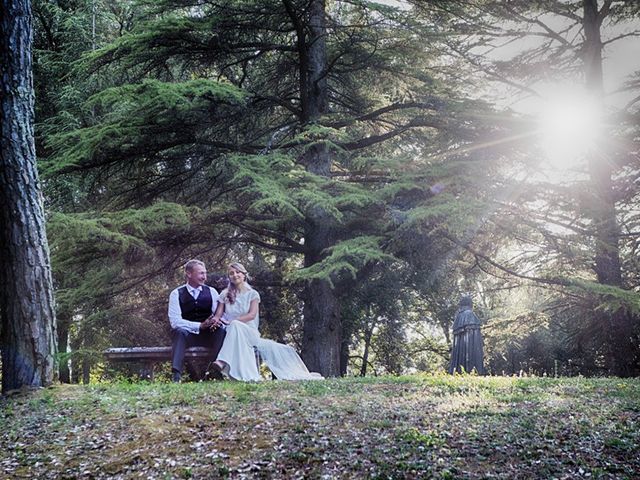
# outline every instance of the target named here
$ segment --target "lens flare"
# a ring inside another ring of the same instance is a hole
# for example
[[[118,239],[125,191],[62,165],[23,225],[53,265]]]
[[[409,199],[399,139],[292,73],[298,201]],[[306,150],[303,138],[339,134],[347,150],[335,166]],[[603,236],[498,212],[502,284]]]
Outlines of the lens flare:
[[[577,169],[584,165],[585,156],[597,146],[601,139],[602,129],[602,114],[598,104],[586,95],[566,94],[555,97],[545,104],[538,117],[538,140],[546,156],[545,162],[549,167],[559,170],[568,170]]]

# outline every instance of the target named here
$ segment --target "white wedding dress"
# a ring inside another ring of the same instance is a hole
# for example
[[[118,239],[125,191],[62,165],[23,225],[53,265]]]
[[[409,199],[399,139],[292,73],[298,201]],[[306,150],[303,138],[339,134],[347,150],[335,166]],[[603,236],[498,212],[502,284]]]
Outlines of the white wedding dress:
[[[230,304],[226,299],[227,289],[223,290],[219,297],[219,302],[224,303],[225,311],[222,318],[229,322],[226,328],[226,334],[223,345],[216,359],[226,363],[224,373],[235,380],[248,381],[261,381],[262,379],[257,367],[254,346],[258,351],[260,356],[276,378],[286,380],[311,380],[323,378],[320,374],[309,372],[302,360],[292,347],[267,339],[261,338],[258,328],[259,324],[259,315],[253,320],[247,323],[235,319],[249,312],[251,301],[257,299],[260,303],[260,297],[257,291],[247,285],[249,289],[238,294],[234,303]]]

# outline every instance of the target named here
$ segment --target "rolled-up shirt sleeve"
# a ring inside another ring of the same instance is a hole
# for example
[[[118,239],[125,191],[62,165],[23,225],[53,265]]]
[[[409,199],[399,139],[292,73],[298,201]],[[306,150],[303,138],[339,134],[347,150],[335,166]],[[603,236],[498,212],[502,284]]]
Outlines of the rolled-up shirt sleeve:
[[[178,289],[174,289],[171,293],[169,298],[168,313],[170,324],[172,329],[182,328],[192,333],[196,334],[200,334],[200,323],[187,320],[183,318],[179,302],[179,298]],[[213,306],[217,304],[212,301]]]

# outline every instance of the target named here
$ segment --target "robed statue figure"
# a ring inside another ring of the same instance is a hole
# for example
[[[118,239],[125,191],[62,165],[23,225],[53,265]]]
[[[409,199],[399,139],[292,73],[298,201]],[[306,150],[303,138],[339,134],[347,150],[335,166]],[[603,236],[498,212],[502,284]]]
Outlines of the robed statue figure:
[[[459,303],[459,308],[457,312],[453,326],[453,330],[454,338],[449,373],[470,373],[474,371],[478,374],[483,375],[485,374],[483,363],[483,342],[481,332],[481,323],[479,319],[472,310],[472,299],[468,296],[463,296]]]

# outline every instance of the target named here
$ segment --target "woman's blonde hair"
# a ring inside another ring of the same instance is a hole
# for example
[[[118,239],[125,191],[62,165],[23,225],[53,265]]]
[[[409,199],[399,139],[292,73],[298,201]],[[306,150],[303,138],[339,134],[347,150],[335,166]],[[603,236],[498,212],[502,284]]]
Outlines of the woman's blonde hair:
[[[226,297],[229,304],[234,304],[238,293],[237,286],[230,281],[227,292]],[[232,268],[244,274],[245,276],[245,282],[247,282],[250,277],[245,267],[241,263],[237,262],[233,262],[228,265],[228,269]]]

